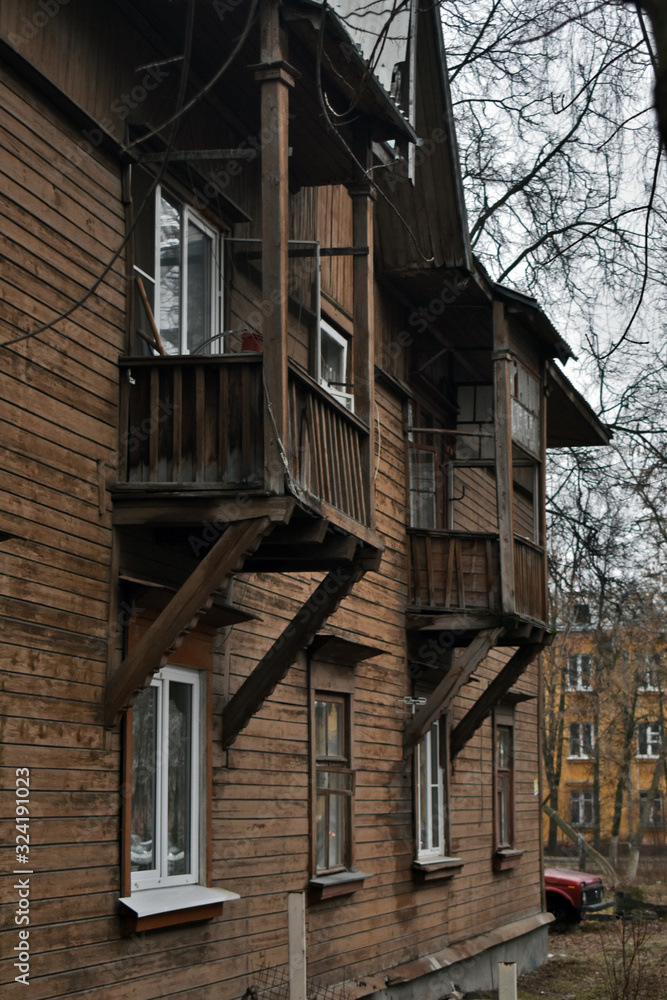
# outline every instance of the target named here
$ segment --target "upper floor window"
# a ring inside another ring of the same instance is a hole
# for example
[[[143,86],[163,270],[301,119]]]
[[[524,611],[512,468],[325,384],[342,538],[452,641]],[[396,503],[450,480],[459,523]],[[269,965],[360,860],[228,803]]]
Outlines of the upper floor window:
[[[148,302],[164,348],[167,354],[184,354],[222,350],[220,301],[222,264],[222,235],[189,206],[161,185],[150,191],[151,178],[137,168],[133,173],[133,197],[137,209],[147,200],[139,219],[134,239],[134,272],[144,286]],[[141,300],[136,298],[135,325],[150,340],[152,333],[150,321],[144,312]]]
[[[637,757],[656,758],[660,755],[661,741],[661,724],[657,722],[655,723],[648,723],[644,722],[637,725]]]
[[[580,790],[570,792],[570,809],[571,825],[574,827],[590,827],[594,826],[595,818],[595,811],[594,796],[592,790]]]
[[[593,756],[594,740],[594,727],[592,722],[584,722],[582,723],[573,723],[570,725],[569,742],[569,756],[573,758],[587,759]]]
[[[354,399],[351,390],[352,386],[348,378],[348,342],[344,335],[322,318],[319,325],[319,381],[339,402],[353,413],[354,407]]]
[[[515,361],[511,362],[511,395],[512,435],[515,441],[536,455],[540,453],[540,388],[538,380]]]
[[[162,669],[138,697],[132,711],[131,747],[132,763],[130,862],[132,891],[197,883],[199,874],[200,746],[200,672],[169,666]]]
[[[590,654],[577,654],[568,658],[567,665],[567,688],[571,691],[584,691],[589,692],[593,690],[592,684],[593,672],[593,662]]]
[[[495,453],[493,421],[494,421],[493,386],[489,384],[460,384],[457,388],[457,417],[456,430],[462,432],[467,431],[470,435],[461,433],[456,438],[456,458],[460,460],[471,459],[493,459]]]
[[[217,235],[185,205],[159,187],[157,192],[158,202],[157,262],[155,286],[155,316],[165,349],[170,354],[189,354],[201,349],[217,331],[214,321],[217,319],[217,301],[219,290],[219,248]]]

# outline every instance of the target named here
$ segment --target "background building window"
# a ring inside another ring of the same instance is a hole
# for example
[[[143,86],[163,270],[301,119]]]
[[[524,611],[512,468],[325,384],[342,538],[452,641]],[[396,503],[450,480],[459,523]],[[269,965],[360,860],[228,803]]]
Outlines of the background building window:
[[[639,723],[637,727],[637,757],[655,758],[659,756],[661,745],[661,727],[660,723]]]
[[[417,859],[422,860],[429,857],[445,856],[446,850],[444,796],[443,775],[441,763],[441,731],[439,722],[435,722],[432,727],[417,746],[416,759],[417,792],[416,801],[417,839]]]
[[[574,827],[592,827],[594,824],[594,817],[595,813],[593,792],[590,790],[582,790],[578,791],[572,791],[570,795],[570,805],[571,825]]]
[[[568,690],[575,691],[585,691],[589,692],[593,690],[592,683],[592,676],[593,666],[591,654],[577,654],[568,658],[567,665],[567,684]]]
[[[654,829],[664,829],[665,825],[664,812],[664,800],[662,791],[658,790],[655,795],[649,816],[648,827]],[[640,814],[643,810],[649,791],[640,791],[639,795],[640,805]]]
[[[569,748],[569,756],[575,758],[587,759],[593,756],[594,740],[594,728],[593,723],[589,722],[583,723],[573,723],[570,725]]]
[[[341,870],[349,866],[351,854],[351,800],[355,778],[350,766],[349,701],[346,696],[319,693],[315,695],[314,715],[315,755],[316,759],[315,806],[316,871],[320,873]]]
[[[149,687],[140,693],[132,711],[132,776],[130,853],[131,887],[133,891],[164,886],[196,883],[198,879],[199,831],[200,680],[197,672],[175,667],[164,667],[153,679]]]
[[[654,664],[646,664],[639,672],[639,690],[643,692],[658,692],[661,688],[658,667]]]

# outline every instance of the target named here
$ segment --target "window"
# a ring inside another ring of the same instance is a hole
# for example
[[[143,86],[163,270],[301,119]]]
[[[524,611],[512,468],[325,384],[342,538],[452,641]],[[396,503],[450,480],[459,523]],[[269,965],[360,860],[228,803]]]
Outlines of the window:
[[[319,335],[319,382],[343,405],[353,413],[354,407],[354,402],[350,383],[347,376],[348,368],[348,344],[347,339],[325,320],[321,319]]]
[[[470,436],[462,434],[456,438],[456,459],[479,459],[486,458],[493,459],[495,453],[494,442],[494,427],[493,386],[489,384],[480,384],[462,385],[457,386],[457,431],[470,431]]]
[[[663,792],[659,789],[655,795],[651,809],[648,824],[649,828],[658,829],[663,829],[665,825]],[[639,795],[640,803],[640,812],[643,810],[649,791],[640,791]]]
[[[495,739],[496,820],[495,827],[497,848],[512,847],[513,841],[513,727],[506,725],[497,725]]]
[[[593,690],[592,683],[592,657],[588,654],[579,654],[569,657],[567,663],[567,686],[569,691],[580,691],[589,692]]]
[[[640,671],[639,676],[639,690],[642,692],[656,692],[660,691],[660,679],[658,669],[655,664],[645,665]]]
[[[594,728],[593,723],[587,722],[582,723],[573,723],[570,725],[569,748],[569,757],[574,758],[587,759],[593,756],[594,738]]]
[[[354,776],[350,766],[349,703],[347,697],[317,692],[315,696],[315,745],[316,767],[315,816],[316,872],[321,873],[343,870],[349,866],[351,857],[351,804],[354,782]]]
[[[199,672],[175,667],[164,667],[153,679],[150,685],[137,698],[132,714],[132,768],[130,859],[132,891],[197,883],[199,878],[200,778],[200,683]]]
[[[535,454],[539,454],[540,448],[540,389],[538,380],[515,361],[511,362],[511,377],[512,399],[511,404],[512,436],[516,442]]]
[[[429,530],[437,527],[436,520],[438,503],[436,481],[436,466],[437,458],[435,448],[421,447],[410,444],[409,451],[410,526]]]
[[[443,775],[441,764],[441,744],[440,723],[436,721],[418,745],[416,749],[416,777],[417,791],[416,800],[417,860],[423,860],[430,857],[442,857],[446,854]]]
[[[158,184],[141,218],[134,241],[135,275],[142,280],[165,351],[169,354],[220,351],[221,236],[187,205]],[[150,179],[138,172],[134,182],[133,198],[139,206],[149,191]],[[150,326],[137,297],[137,324],[144,334],[150,334]]]
[[[660,755],[661,741],[661,727],[660,723],[639,723],[637,727],[637,757],[655,758]]]
[[[582,790],[578,791],[572,791],[570,795],[570,807],[571,825],[574,827],[592,827],[594,824],[594,817],[595,813],[593,792],[589,790]]]

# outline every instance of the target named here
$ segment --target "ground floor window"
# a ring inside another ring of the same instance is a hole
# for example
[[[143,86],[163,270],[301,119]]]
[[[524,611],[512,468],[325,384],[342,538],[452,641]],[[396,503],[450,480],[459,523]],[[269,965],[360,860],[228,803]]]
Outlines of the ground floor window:
[[[200,677],[198,671],[168,666],[153,677],[150,685],[140,693],[132,710],[131,741],[130,871],[132,891],[196,883],[199,875],[200,795]]]
[[[495,740],[496,825],[496,847],[501,849],[513,846],[514,836],[514,786],[513,773],[514,763],[513,726],[502,724],[496,724]]]
[[[657,758],[660,754],[661,742],[661,724],[657,723],[639,723],[637,729],[637,757]]]
[[[437,720],[416,747],[416,810],[417,860],[423,860],[430,857],[444,856],[446,852],[444,787],[441,759],[441,722]]]
[[[662,829],[665,827],[663,791],[659,790],[655,793],[650,813],[648,823],[649,828],[656,829]],[[640,791],[639,795],[640,801],[640,812],[643,810],[649,791]]]
[[[349,866],[351,853],[351,801],[353,790],[353,773],[350,767],[349,732],[349,702],[346,696],[323,693],[315,693],[315,743],[316,765],[315,814],[316,840],[316,872],[323,872],[339,870]]]

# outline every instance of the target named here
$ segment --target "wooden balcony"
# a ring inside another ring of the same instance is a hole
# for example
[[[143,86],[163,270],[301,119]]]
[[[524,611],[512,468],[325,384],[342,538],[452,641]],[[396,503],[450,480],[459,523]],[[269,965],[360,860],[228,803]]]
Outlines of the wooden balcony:
[[[284,483],[282,493],[267,488],[268,481],[276,482],[275,470],[266,470],[265,437],[274,433],[265,390],[262,354],[242,353],[207,357],[183,356],[121,359],[121,445],[119,477],[114,492],[116,504],[154,503],[157,497],[176,506],[205,497],[295,497],[305,507],[362,539],[367,537],[371,514],[367,427],[303,371],[290,365],[288,391],[290,424],[278,481]]]
[[[496,533],[411,529],[409,533],[410,543],[410,586],[409,609],[415,624],[425,628],[428,621],[426,614],[435,616],[440,624],[449,616],[453,623],[479,623],[479,627],[488,627],[491,619],[498,620],[509,614],[522,619],[544,624],[546,618],[546,598],[544,576],[544,550],[525,539],[514,536],[514,608],[503,608],[499,546],[499,537]]]

